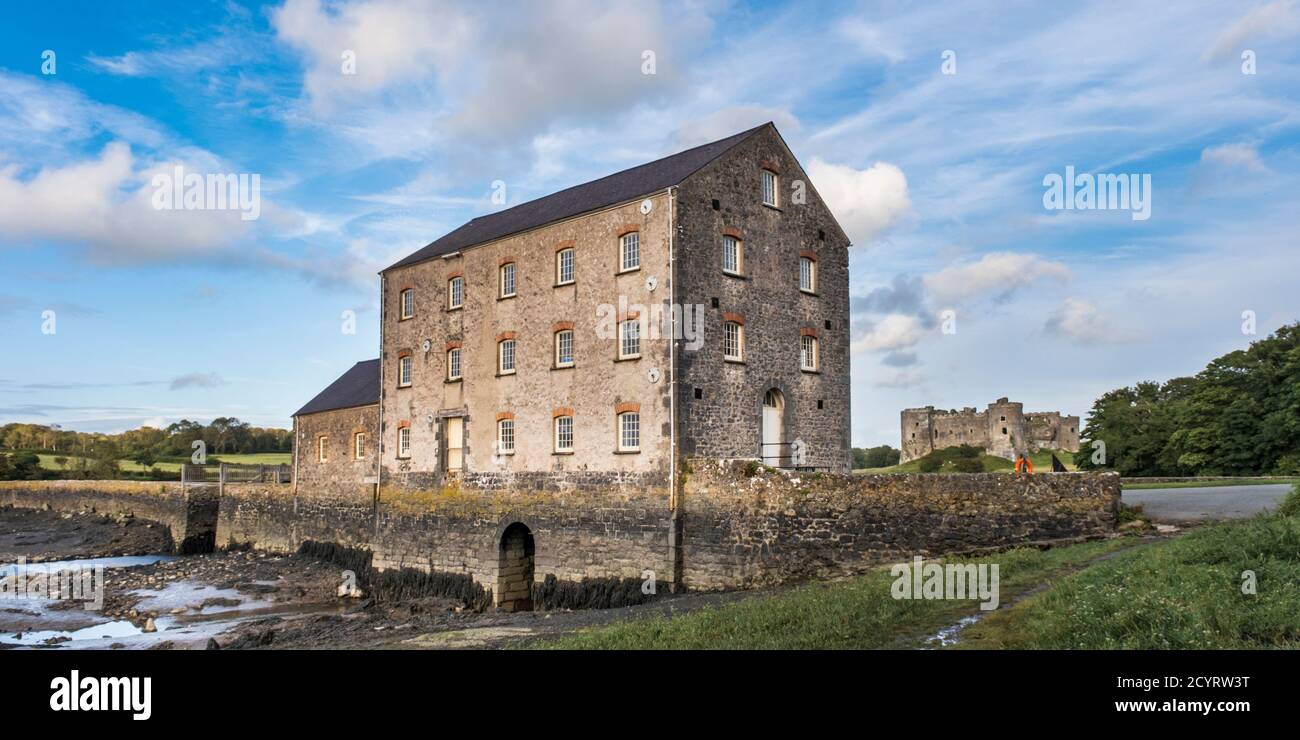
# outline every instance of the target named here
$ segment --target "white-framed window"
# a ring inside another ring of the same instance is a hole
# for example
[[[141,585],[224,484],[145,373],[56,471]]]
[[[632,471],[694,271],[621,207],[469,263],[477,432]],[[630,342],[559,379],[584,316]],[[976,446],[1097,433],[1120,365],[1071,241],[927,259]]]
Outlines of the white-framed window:
[[[565,248],[560,250],[556,254],[556,281],[557,285],[563,285],[575,282],[574,263],[574,248]]]
[[[725,360],[739,361],[743,360],[743,343],[744,329],[743,325],[735,321],[724,321],[723,347]]]
[[[800,290],[809,293],[815,293],[817,288],[817,264],[815,260],[805,256],[800,256]]]
[[[498,343],[499,351],[499,374],[511,374],[515,372],[516,349],[516,343],[514,339],[504,339]]]
[[[513,454],[515,450],[515,420],[512,418],[505,418],[498,421],[498,450],[499,454]]]
[[[573,417],[565,415],[563,416],[558,416],[554,418],[554,448],[555,452],[572,452],[573,448],[574,436]]]
[[[743,249],[740,240],[733,236],[726,234],[723,238],[723,255],[722,266],[724,271],[733,274],[741,274],[743,267]]]
[[[627,271],[639,269],[640,265],[639,232],[634,231],[623,235],[620,240],[620,271]]]
[[[555,332],[555,367],[569,367],[574,365],[574,355],[573,344],[574,334],[573,330],[566,329]]]
[[[458,276],[450,279],[448,283],[448,305],[449,309],[460,309],[463,305],[463,285],[464,287],[463,277]]]
[[[762,202],[766,205],[778,207],[778,176],[774,172],[764,169],[762,172]]]
[[[323,435],[318,437],[318,461],[322,463],[327,462],[328,458],[328,436]]]
[[[414,315],[414,289],[406,289],[401,292],[400,297],[400,315],[401,319],[411,319]]]
[[[618,451],[631,452],[640,451],[640,425],[639,412],[631,411],[618,414]]]
[[[818,368],[818,341],[816,337],[809,335],[805,335],[801,337],[801,351],[800,362],[802,370],[811,371],[816,371]]]
[[[398,428],[398,435],[397,456],[400,458],[406,458],[410,456],[410,426]]]
[[[461,348],[457,347],[448,350],[447,355],[447,380],[460,380],[462,376],[461,357]]]
[[[361,460],[366,457],[365,450],[365,444],[366,434],[363,432],[358,432],[354,434],[354,459]]]
[[[398,379],[398,383],[399,387],[406,387],[411,385],[412,379],[413,357],[410,355],[406,355],[399,358]]]
[[[512,262],[501,265],[499,269],[500,277],[500,297],[505,298],[516,296],[516,264]]]
[[[640,342],[640,328],[639,319],[633,318],[619,322],[619,355],[620,359],[639,357],[641,351]]]

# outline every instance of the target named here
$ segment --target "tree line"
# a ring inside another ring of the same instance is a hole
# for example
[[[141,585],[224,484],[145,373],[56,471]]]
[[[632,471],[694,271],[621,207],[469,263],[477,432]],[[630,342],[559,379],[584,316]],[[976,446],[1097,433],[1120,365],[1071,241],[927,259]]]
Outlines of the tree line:
[[[42,475],[36,453],[52,454],[60,464],[70,463],[70,467],[84,470],[87,476],[104,475],[116,469],[115,460],[130,460],[147,467],[164,460],[188,461],[193,451],[193,442],[202,439],[207,455],[292,452],[292,431],[286,429],[255,427],[234,417],[220,417],[205,425],[197,421],[183,420],[161,429],[147,426],[114,434],[83,432],[63,429],[55,425],[12,423],[0,426],[0,451],[0,478],[28,478]]]
[[[1209,476],[1300,475],[1300,323],[1284,326],[1267,338],[1251,343],[1247,349],[1230,352],[1214,360],[1195,376],[1170,379],[1164,383],[1149,381],[1111,391],[1097,399],[1087,417],[1075,463],[1082,469],[1114,469],[1127,476]]]

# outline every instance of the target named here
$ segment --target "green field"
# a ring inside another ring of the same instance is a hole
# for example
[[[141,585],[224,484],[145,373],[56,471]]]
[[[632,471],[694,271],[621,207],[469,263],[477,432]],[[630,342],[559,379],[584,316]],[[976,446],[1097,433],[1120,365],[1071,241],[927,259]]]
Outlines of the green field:
[[[884,474],[921,473],[921,461],[925,458],[919,458],[895,466],[854,470],[854,474]],[[1014,465],[1013,461],[993,455],[981,454],[978,458],[982,464],[984,472],[1012,472]],[[1046,450],[1030,454],[1030,460],[1036,472],[1052,472],[1051,457],[1054,451]],[[937,473],[956,473],[955,462],[948,451],[957,448],[946,448],[930,454],[944,458],[943,464]],[[1077,469],[1073,462],[1073,453],[1058,450],[1054,452],[1068,470],[1072,471]]]
[[[292,453],[252,453],[248,454],[228,454],[208,456],[208,465],[223,463],[250,465],[275,465],[292,463]],[[64,456],[50,453],[38,453],[41,467],[51,470],[67,470],[74,467],[77,460],[84,460],[88,466],[92,460],[73,455]],[[150,469],[130,460],[117,460],[119,470],[130,473],[139,473],[146,472]],[[154,465],[159,471],[178,473],[182,462],[174,460],[158,461]],[[55,461],[59,457],[67,457],[65,463],[61,466]]]

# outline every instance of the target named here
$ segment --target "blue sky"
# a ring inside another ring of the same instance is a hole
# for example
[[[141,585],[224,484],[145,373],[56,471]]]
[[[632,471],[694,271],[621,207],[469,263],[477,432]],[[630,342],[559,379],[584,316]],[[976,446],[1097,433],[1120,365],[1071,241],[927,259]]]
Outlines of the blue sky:
[[[31,421],[99,432],[231,414],[260,425],[289,425],[289,414],[355,361],[377,356],[377,270],[493,205],[492,181],[504,181],[510,205],[773,119],[852,238],[854,444],[897,444],[900,408],[981,406],[1001,396],[1082,416],[1100,392],[1139,381],[1195,373],[1210,359],[1299,318],[1300,3],[724,3],[479,3],[287,0],[263,4],[25,4],[8,10],[0,43],[0,421]],[[180,165],[188,171],[259,174],[262,206],[257,220],[242,220],[237,211],[154,210],[152,176]],[[1123,210],[1059,211],[1044,208],[1044,177],[1070,166],[1081,172],[1151,176],[1151,218],[1136,221]],[[1244,311],[1255,312],[1257,337],[1242,332]],[[654,50],[655,75],[643,74],[643,51]],[[356,74],[342,74],[343,52],[354,52]],[[356,333],[340,331],[347,310],[356,314]],[[54,74],[42,74],[47,50],[54,52]],[[943,316],[956,316],[956,333],[943,332]],[[41,331],[53,310],[55,333]]]

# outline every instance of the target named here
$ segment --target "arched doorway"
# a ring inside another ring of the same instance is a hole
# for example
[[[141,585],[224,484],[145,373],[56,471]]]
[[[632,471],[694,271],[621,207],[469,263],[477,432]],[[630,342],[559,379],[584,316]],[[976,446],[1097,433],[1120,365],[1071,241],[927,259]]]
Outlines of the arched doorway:
[[[496,605],[498,609],[511,612],[532,610],[532,587],[534,575],[534,558],[535,548],[533,536],[527,526],[519,522],[514,522],[503,532],[499,546],[499,569],[496,584]]]
[[[761,456],[764,464],[780,468],[786,455],[783,437],[784,419],[784,400],[782,392],[774,387],[766,391],[763,401],[761,425]]]

